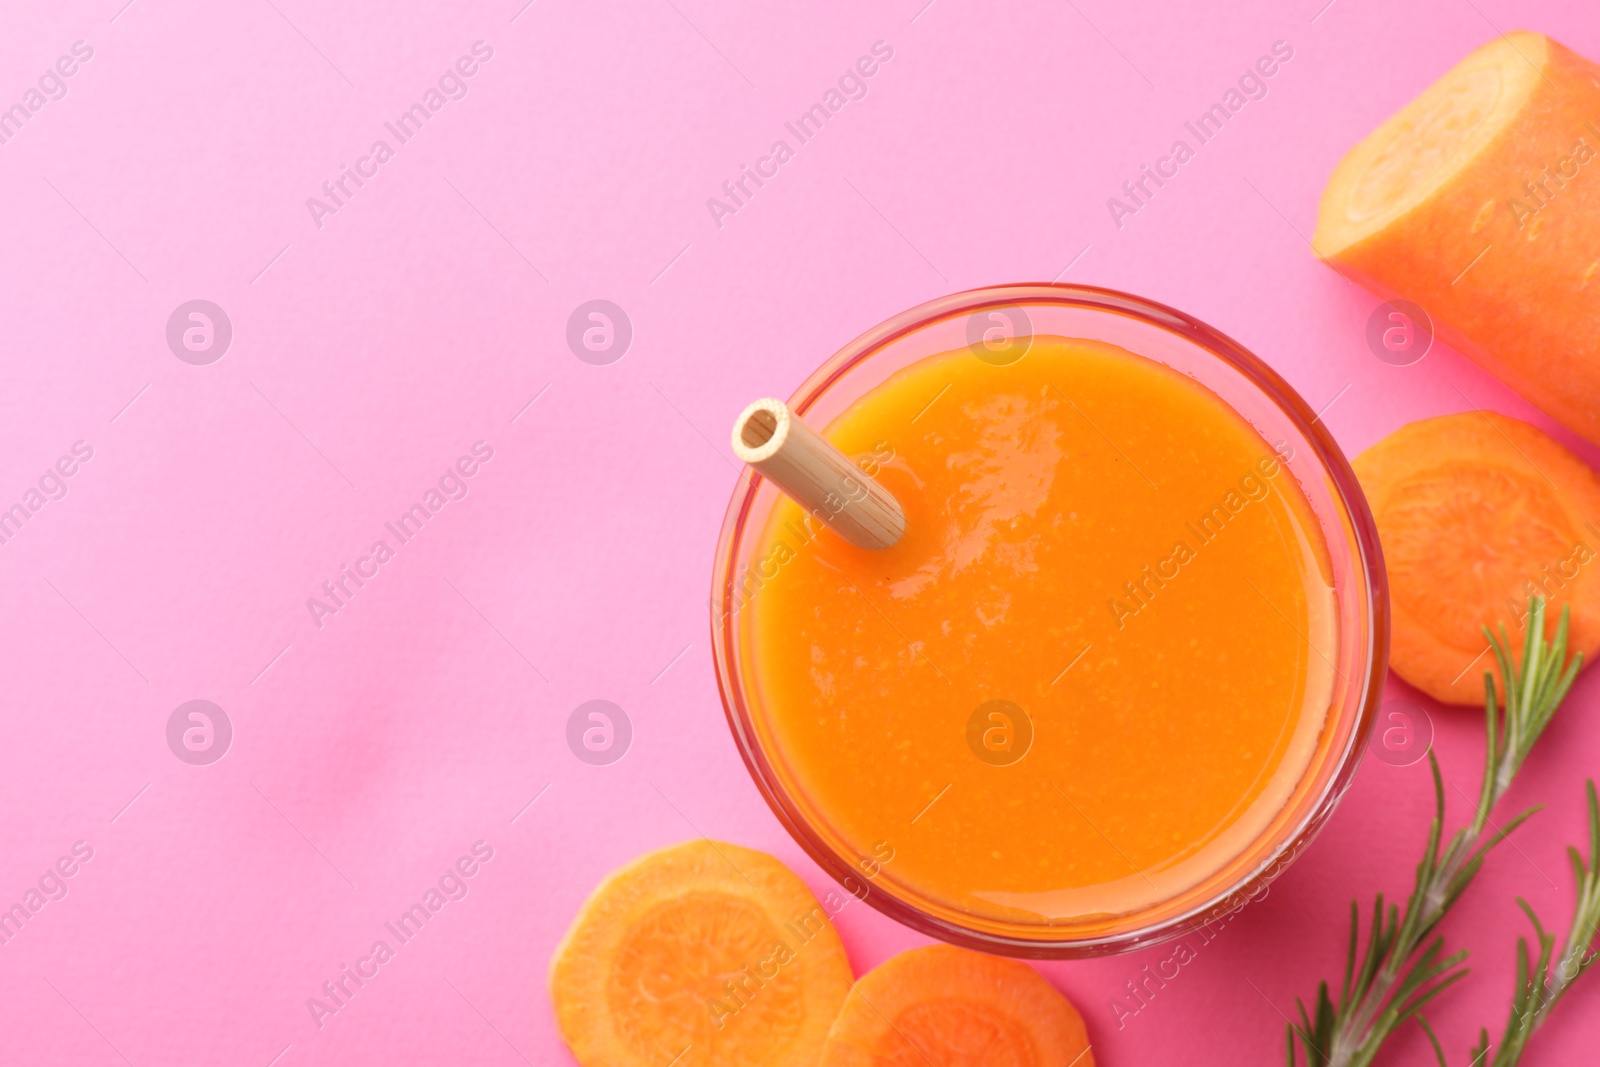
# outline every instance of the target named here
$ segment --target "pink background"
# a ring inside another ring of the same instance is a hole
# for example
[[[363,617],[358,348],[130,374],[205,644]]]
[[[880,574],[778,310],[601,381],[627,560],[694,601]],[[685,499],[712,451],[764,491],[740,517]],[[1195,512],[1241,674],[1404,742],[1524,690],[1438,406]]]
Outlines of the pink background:
[[[80,839],[95,854],[0,952],[0,1061],[76,1064],[566,1063],[543,988],[551,949],[601,875],[643,851],[703,833],[776,852],[821,891],[826,881],[782,831],[754,790],[728,736],[711,671],[706,605],[712,547],[736,474],[725,430],[749,398],[786,393],[838,346],[889,315],[942,293],[992,283],[1060,278],[1127,289],[1182,308],[1231,334],[1286,374],[1352,454],[1408,420],[1476,405],[1551,425],[1495,381],[1443,347],[1410,368],[1381,364],[1363,340],[1375,299],[1317,263],[1306,247],[1323,181],[1345,149],[1497,28],[1530,27],[1600,56],[1600,21],[1579,2],[1304,0],[1218,4],[883,2],[748,6],[683,0],[313,4],[304,0],[36,0],[8,6],[0,36],[0,107],[18,100],[79,39],[94,55],[1,149],[0,507],[18,501],[80,439],[94,456],[1,550],[0,904],[18,899]],[[1408,889],[1432,803],[1426,768],[1369,761],[1318,844],[1120,1029],[1107,999],[1169,950],[1040,968],[1082,1008],[1101,1064],[1280,1062],[1282,1017],[1341,967],[1347,900]],[[1475,973],[1432,1013],[1456,1059],[1480,1024],[1503,1025],[1521,893],[1564,930],[1572,895],[1562,847],[1579,838],[1581,779],[1596,763],[1600,693],[1592,676],[1580,684],[1505,807],[1551,805],[1497,854],[1447,926],[1451,945],[1472,948]],[[305,1004],[478,839],[495,850],[469,887],[319,1030]],[[1280,39],[1295,51],[1270,84],[1137,215],[1114,226],[1105,202]],[[880,39],[895,51],[855,100],[720,229],[704,204]],[[343,608],[317,628],[305,604],[479,439],[495,458]],[[479,39],[494,57],[320,229],[305,202],[367,146]],[[563,740],[568,713],[594,697],[625,707],[636,729],[631,752],[611,767],[581,764]],[[196,697],[217,702],[234,723],[232,750],[210,767],[181,763],[164,738],[172,709]],[[193,297],[219,303],[235,328],[230,350],[209,367],[180,362],[164,340],[168,315]],[[572,309],[600,297],[624,307],[635,337],[619,363],[589,366],[564,341]],[[1589,980],[1536,1039],[1529,1062],[1574,1063],[1600,1036],[1600,980]],[[1449,783],[1473,794],[1481,758],[1480,715],[1426,704]],[[858,972],[920,941],[865,906],[837,917]],[[1410,1029],[1385,1062],[1423,1062],[1425,1043]]]

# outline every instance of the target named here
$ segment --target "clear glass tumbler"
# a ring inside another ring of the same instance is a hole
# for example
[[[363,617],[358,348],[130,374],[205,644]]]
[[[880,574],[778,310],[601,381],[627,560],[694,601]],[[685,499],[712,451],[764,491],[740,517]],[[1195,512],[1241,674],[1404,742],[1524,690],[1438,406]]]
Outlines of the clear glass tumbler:
[[[988,329],[1104,341],[1171,367],[1212,391],[1254,427],[1263,439],[1293,447],[1286,465],[1307,498],[1326,544],[1337,608],[1337,649],[1324,650],[1336,673],[1335,691],[1315,754],[1287,803],[1261,834],[1221,869],[1188,889],[1130,913],[1025,923],[959,910],[895,880],[893,865],[882,865],[830,831],[785,770],[781,753],[768,751],[757,719],[762,715],[740,634],[742,601],[735,588],[754,564],[759,538],[779,494],[772,485],[747,470],[730,502],[717,547],[711,603],[714,657],[727,719],[749,771],[774,812],[806,852],[847,890],[885,914],[928,935],[979,950],[1032,958],[1070,958],[1126,951],[1183,935],[1235,909],[1260,892],[1311,842],[1352,780],[1376,715],[1387,665],[1388,602],[1382,558],[1372,517],[1345,456],[1311,409],[1279,375],[1229,337],[1169,307],[1116,291],[1082,286],[1026,284],[979,289],[940,298],[898,315],[851,342],[813,373],[788,400],[793,409],[819,430],[890,375],[927,356],[971,346],[982,357],[981,335]]]

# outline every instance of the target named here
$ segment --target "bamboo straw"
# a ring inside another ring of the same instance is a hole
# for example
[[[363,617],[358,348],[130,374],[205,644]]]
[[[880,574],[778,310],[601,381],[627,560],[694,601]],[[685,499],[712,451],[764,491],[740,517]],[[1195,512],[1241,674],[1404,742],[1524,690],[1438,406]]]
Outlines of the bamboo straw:
[[[889,548],[900,540],[905,530],[904,512],[895,498],[777,399],[765,398],[750,404],[735,421],[731,441],[736,456],[855,546],[873,550]]]

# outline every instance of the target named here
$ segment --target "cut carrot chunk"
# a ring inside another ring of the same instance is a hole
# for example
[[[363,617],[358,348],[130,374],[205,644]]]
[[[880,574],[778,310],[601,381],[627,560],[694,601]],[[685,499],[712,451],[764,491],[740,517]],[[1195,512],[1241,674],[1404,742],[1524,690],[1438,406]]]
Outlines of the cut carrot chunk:
[[[726,1067],[748,1064],[813,1067],[853,976],[841,942],[822,908],[799,877],[769,854],[704,839],[651,853],[608,875],[585,904],[551,962],[550,994],[560,1031],[581,1065],[592,1067]]]
[[[1600,539],[1592,523],[1600,520],[1600,480],[1577,458],[1534,426],[1496,414],[1472,412],[1424,420],[1405,426],[1358,456],[1353,463],[1376,519],[1390,582],[1393,625],[1390,662],[1396,674],[1445,703],[1483,704],[1485,671],[1497,671],[1481,628],[1505,629],[1520,658],[1522,621],[1531,594],[1547,599],[1547,630],[1552,634],[1563,606],[1571,607],[1570,647],[1591,660],[1600,642]]]
[[[1478,48],[1351,150],[1331,176],[1321,201],[1313,248],[1319,256],[1386,296],[1402,296],[1425,308],[1448,341],[1575,431],[1600,444],[1600,66],[1541,35],[1518,30]]]
[[[908,951],[886,961],[858,981],[832,1027],[819,1067],[1094,1067],[1083,1019],[1073,1005],[1027,964],[942,945]]]

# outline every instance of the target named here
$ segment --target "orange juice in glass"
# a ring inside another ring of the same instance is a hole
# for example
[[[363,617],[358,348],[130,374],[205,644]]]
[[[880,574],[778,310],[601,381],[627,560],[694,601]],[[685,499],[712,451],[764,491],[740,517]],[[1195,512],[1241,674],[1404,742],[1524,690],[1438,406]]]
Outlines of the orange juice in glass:
[[[971,947],[1024,956],[1067,957],[1133,948],[1192,930],[1261,888],[1308,842],[1350,779],[1382,684],[1387,624],[1382,565],[1370,516],[1343,455],[1288,385],[1237,344],[1179,312],[1109,290],[1039,285],[976,290],[917,307],[853,342],[804,383],[788,405],[901,503],[906,533],[889,549],[858,549],[757,476],[740,480],[719,544],[713,595],[714,652],[731,727],[758,786],[798,842],[853,893],[914,928]]]

